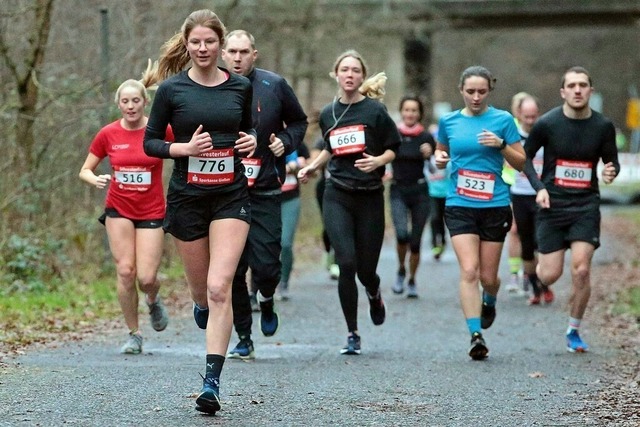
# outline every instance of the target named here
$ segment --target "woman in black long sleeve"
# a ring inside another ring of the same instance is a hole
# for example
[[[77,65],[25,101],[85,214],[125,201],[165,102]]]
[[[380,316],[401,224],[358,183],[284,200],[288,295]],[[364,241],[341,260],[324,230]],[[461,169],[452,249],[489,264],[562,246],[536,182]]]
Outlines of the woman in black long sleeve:
[[[146,71],[150,80],[161,81],[152,106],[144,141],[145,152],[152,157],[173,158],[175,162],[167,197],[167,209],[164,225],[165,231],[173,235],[184,266],[188,284],[194,303],[194,318],[199,327],[206,330],[206,368],[202,390],[196,400],[196,410],[212,414],[220,409],[219,380],[232,329],[231,282],[248,234],[251,213],[246,179],[239,154],[252,154],[256,146],[256,135],[252,127],[252,88],[249,80],[216,66],[225,33],[224,25],[211,10],[200,10],[190,14],[177,34],[165,44],[156,68]],[[169,123],[173,129],[176,143],[164,143],[164,132]],[[192,67],[183,70],[190,60]]]
[[[385,170],[385,165],[393,160],[400,142],[398,130],[383,104],[376,100],[383,95],[386,78],[382,72],[365,81],[367,74],[366,65],[358,52],[351,50],[343,53],[336,60],[332,73],[339,86],[339,96],[322,110],[319,122],[325,142],[325,148],[311,164],[299,171],[298,177],[304,182],[319,168],[329,161],[327,168],[330,174],[326,182],[323,206],[323,221],[331,242],[334,247],[336,260],[340,270],[338,285],[339,295],[348,330],[347,345],[341,350],[341,354],[361,354],[361,345],[357,322],[358,291],[356,283],[356,274],[366,290],[370,305],[370,317],[375,325],[381,325],[385,319],[385,309],[380,290],[380,279],[376,272],[384,235],[384,203],[382,177]]]

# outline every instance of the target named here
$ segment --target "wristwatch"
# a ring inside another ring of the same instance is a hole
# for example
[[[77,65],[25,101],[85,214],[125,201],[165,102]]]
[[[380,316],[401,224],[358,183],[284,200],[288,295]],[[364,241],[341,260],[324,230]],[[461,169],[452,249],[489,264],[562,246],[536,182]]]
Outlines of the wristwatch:
[[[501,150],[503,150],[505,147],[506,149],[507,143],[505,139],[502,139],[502,142],[499,148]]]

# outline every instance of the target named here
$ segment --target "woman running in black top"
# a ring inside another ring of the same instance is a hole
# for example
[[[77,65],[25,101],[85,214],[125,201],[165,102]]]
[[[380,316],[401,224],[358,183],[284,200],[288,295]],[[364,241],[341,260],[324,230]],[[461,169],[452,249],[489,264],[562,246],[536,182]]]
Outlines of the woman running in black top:
[[[376,100],[384,94],[385,77],[382,72],[366,81],[367,70],[361,55],[353,50],[342,53],[337,59],[331,74],[339,84],[339,96],[322,110],[319,123],[325,142],[325,149],[309,165],[299,171],[298,176],[302,182],[328,161],[329,177],[326,182],[323,206],[323,221],[331,242],[335,249],[336,261],[341,271],[338,283],[339,295],[348,330],[348,345],[341,350],[341,354],[360,354],[360,338],[357,325],[357,311],[358,291],[356,283],[356,274],[366,289],[370,305],[370,316],[375,325],[381,325],[385,319],[385,308],[380,291],[380,279],[376,272],[384,233],[384,203],[382,178],[386,164],[393,160],[400,142],[397,128],[383,104]]]
[[[154,100],[145,135],[144,148],[148,155],[166,158],[174,158],[175,162],[167,197],[167,208],[164,229],[175,237],[176,245],[182,259],[189,288],[195,304],[194,312],[198,326],[206,328],[206,368],[202,390],[196,400],[196,410],[212,414],[220,409],[219,380],[232,329],[231,282],[245,243],[250,224],[250,206],[246,179],[239,155],[251,155],[256,148],[256,135],[252,127],[252,88],[249,80],[216,66],[225,33],[224,25],[210,9],[192,12],[182,25],[181,32],[166,42],[156,68],[147,70],[146,74],[156,81],[162,80]],[[162,140],[168,123],[172,126],[176,142],[169,144]],[[182,70],[191,61],[191,68]]]
[[[400,294],[404,293],[404,283],[406,276],[405,262],[407,253],[409,251],[409,278],[407,286],[407,298],[418,298],[415,277],[420,260],[420,248],[423,231],[429,216],[429,201],[428,184],[424,173],[425,162],[435,150],[435,141],[420,122],[424,113],[424,108],[421,100],[413,96],[404,96],[400,103],[400,110],[402,121],[398,126],[402,141],[392,165],[393,177],[390,188],[390,200],[392,217],[396,233],[396,246],[399,263],[397,277],[392,289],[393,293]]]

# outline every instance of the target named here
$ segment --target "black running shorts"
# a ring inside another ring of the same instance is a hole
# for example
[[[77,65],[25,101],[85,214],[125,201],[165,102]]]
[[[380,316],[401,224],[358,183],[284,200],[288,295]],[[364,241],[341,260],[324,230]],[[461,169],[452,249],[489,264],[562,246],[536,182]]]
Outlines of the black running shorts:
[[[539,253],[546,254],[560,250],[570,248],[571,243],[575,241],[582,241],[593,244],[596,249],[600,246],[600,224],[601,216],[598,204],[595,204],[578,209],[540,209],[537,214],[536,223],[536,233]]]
[[[112,218],[122,218],[129,219],[133,224],[135,229],[153,229],[162,227],[163,223],[163,218],[154,219],[148,220],[138,220],[132,219],[125,217],[118,212],[115,208],[105,208],[105,212],[100,216],[98,220],[101,224],[105,225],[106,219],[107,217]]]
[[[163,227],[165,231],[182,241],[193,241],[207,236],[209,232],[209,227],[212,221],[222,219],[240,219],[250,224],[251,218],[251,208],[247,186],[225,193],[220,193],[200,195],[192,195],[176,192],[167,194],[167,208]]]
[[[475,234],[479,236],[481,241],[504,242],[506,236],[511,227],[513,219],[512,215],[512,211],[509,206],[488,208],[473,208],[453,206],[446,206],[444,215],[446,225],[449,230],[451,236],[462,234]]]

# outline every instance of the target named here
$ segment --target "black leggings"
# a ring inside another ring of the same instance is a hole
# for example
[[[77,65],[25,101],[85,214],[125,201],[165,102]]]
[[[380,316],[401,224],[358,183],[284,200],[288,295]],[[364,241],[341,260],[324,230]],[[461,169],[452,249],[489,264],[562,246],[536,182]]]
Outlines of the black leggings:
[[[317,181],[316,188],[316,198],[319,208],[321,215],[323,210],[323,201],[325,188],[326,178],[322,178]],[[327,232],[324,227],[322,231],[322,236],[324,248],[327,253],[330,251],[331,247],[330,241]]]
[[[446,244],[445,236],[446,236],[444,217],[445,204],[446,198],[434,197],[430,197],[431,201],[431,220],[432,242],[431,240],[432,247],[443,246]]]
[[[533,261],[535,253],[537,249],[535,224],[536,220],[537,207],[535,199],[536,195],[519,195],[511,194],[513,213],[521,243],[522,250],[521,257],[524,261]]]
[[[420,250],[423,231],[428,219],[430,209],[428,191],[428,187],[426,183],[405,185],[392,184],[390,188],[390,201],[393,224],[396,232],[396,239],[398,244],[408,244],[410,249],[411,253],[418,254]],[[409,229],[409,218],[411,226]]]
[[[384,235],[384,201],[383,190],[375,191],[345,191],[334,187],[328,180],[324,195],[323,218],[324,224],[335,252],[336,262],[340,269],[338,288],[341,305],[349,332],[358,330],[357,323],[358,293],[355,274],[371,295],[377,294],[380,284],[380,279],[376,271]]]

